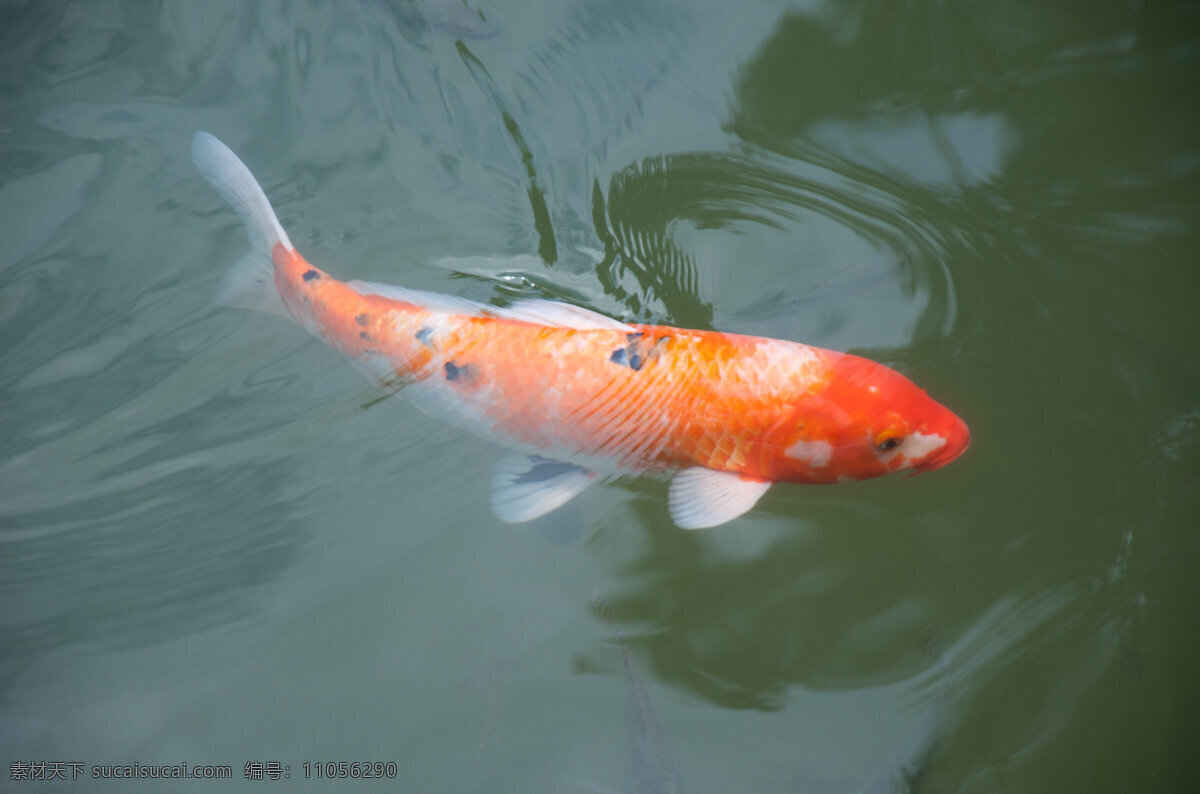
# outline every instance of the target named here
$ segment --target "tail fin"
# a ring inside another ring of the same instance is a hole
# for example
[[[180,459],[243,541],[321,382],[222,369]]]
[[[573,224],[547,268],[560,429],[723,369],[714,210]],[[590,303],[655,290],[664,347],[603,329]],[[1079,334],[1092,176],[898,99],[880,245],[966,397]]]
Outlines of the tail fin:
[[[201,173],[238,214],[245,225],[252,250],[238,262],[224,278],[217,294],[217,302],[229,306],[254,309],[289,316],[279,296],[274,283],[272,253],[277,244],[289,251],[294,250],[262,189],[248,169],[232,151],[215,137],[205,131],[198,131],[193,138],[191,149],[193,162]]]

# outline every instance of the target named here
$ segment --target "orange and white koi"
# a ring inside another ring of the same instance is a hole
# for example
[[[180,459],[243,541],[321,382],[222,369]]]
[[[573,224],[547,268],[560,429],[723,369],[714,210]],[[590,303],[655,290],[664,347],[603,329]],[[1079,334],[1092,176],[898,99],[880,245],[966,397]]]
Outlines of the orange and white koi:
[[[354,360],[380,384],[402,386],[424,412],[446,418],[518,452],[499,463],[492,484],[492,509],[506,522],[528,521],[561,506],[602,476],[626,473],[670,476],[669,511],[676,525],[689,529],[716,526],[749,511],[774,482],[831,483],[870,478],[901,470],[929,471],[956,459],[970,445],[967,425],[901,374],[864,358],[787,341],[719,332],[622,322],[577,306],[546,300],[521,300],[505,309],[451,296],[359,281],[341,282],[310,263],[294,249],[257,181],[233,152],[207,132],[196,133],[191,153],[198,168],[242,217],[253,249],[225,279],[222,302],[274,312],[290,318]]]

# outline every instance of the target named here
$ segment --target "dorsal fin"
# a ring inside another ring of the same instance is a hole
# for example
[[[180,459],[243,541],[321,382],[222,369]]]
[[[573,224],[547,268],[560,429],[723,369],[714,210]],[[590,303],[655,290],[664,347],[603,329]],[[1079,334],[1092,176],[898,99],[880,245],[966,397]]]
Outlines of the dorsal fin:
[[[354,280],[347,282],[348,286],[365,295],[372,294],[415,305],[436,312],[442,312],[459,315],[478,316],[486,313],[492,308],[482,303],[465,298],[429,291],[414,289],[379,283]]]
[[[585,308],[571,304],[541,299],[524,299],[514,303],[509,308],[486,307],[487,314],[542,325],[583,330],[608,329],[629,332],[635,331],[632,326]]]
[[[531,323],[539,325],[587,330],[604,329],[633,332],[632,326],[585,308],[561,302],[538,299],[522,299],[507,307],[497,307],[457,296],[378,283],[355,280],[347,284],[362,294],[373,294],[422,307],[432,311],[471,316],[488,316]]]

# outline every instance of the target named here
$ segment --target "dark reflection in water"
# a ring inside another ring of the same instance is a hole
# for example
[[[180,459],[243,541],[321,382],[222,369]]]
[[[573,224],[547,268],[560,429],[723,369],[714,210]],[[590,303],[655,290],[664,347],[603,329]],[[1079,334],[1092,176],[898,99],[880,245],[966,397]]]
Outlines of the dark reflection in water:
[[[932,563],[918,560],[905,571],[892,570],[890,557],[858,548],[862,538],[832,535],[778,540],[750,559],[734,560],[709,548],[705,540],[693,534],[654,533],[645,553],[627,563],[643,586],[623,590],[612,599],[616,619],[661,628],[638,641],[652,657],[656,674],[726,708],[782,708],[789,685],[801,684],[811,689],[854,688],[904,680],[930,664],[919,643],[929,623],[942,621],[932,595],[911,580]],[[867,524],[886,523],[886,513],[847,515],[826,508],[819,513],[826,524],[841,524],[848,519]],[[874,618],[877,624],[874,637],[856,637]],[[763,624],[774,627],[769,633],[758,630]]]
[[[660,628],[643,642],[657,673],[722,706],[778,709],[789,685],[859,687],[911,675],[922,663],[910,653],[919,624],[965,625],[953,592],[968,585],[978,603],[997,599],[1018,581],[1025,600],[1016,609],[1043,638],[1007,648],[998,640],[974,675],[971,745],[999,742],[976,782],[995,785],[1012,754],[1031,753],[1022,780],[1070,782],[1058,756],[1074,731],[1100,739],[1099,716],[1107,707],[1132,716],[1148,696],[1155,702],[1120,733],[1136,743],[1137,724],[1181,736],[1197,723],[1151,683],[1150,666],[1167,675],[1181,663],[1146,637],[1164,631],[1181,603],[1194,603],[1198,586],[1175,553],[1194,564],[1199,550],[1185,515],[1197,508],[1192,453],[1195,434],[1195,387],[1200,379],[1193,281],[1179,269],[1196,251],[1197,113],[1182,98],[1197,86],[1195,31],[1165,24],[1176,12],[1075,3],[1049,13],[1084,22],[1065,35],[1048,24],[1019,46],[995,24],[1031,25],[1032,5],[969,15],[959,4],[849,4],[830,11],[834,24],[788,16],[743,74],[733,129],[755,145],[848,175],[894,199],[891,211],[854,213],[831,208],[858,203],[858,191],[840,192],[827,210],[907,256],[938,293],[926,331],[941,327],[960,295],[958,339],[929,355],[937,334],[917,332],[915,345],[875,357],[927,367],[953,365],[982,453],[972,459],[971,476],[1009,484],[1002,493],[946,505],[946,531],[935,545],[920,512],[936,526],[938,509],[925,491],[886,490],[901,510],[841,494],[787,497],[821,526],[813,535],[776,541],[747,561],[711,556],[704,538],[656,532],[630,569],[642,583],[612,596],[616,615]],[[1008,130],[1002,163],[983,180],[961,167],[965,142],[952,143],[936,120],[928,135],[949,164],[950,187],[919,184],[893,163],[873,173],[816,143],[818,124],[832,124],[869,148],[857,120],[890,116],[901,129],[913,108],[921,115],[999,114]],[[982,727],[1014,707],[1006,693],[1027,686],[1021,730]],[[864,627],[890,625],[872,653],[846,653],[846,640]],[[1087,779],[1136,786],[1135,770],[1094,758],[1104,768]],[[1174,741],[1166,737],[1138,753],[1150,767],[1161,768]],[[922,30],[921,57],[891,58],[913,40],[894,31]],[[877,625],[870,619],[903,602],[927,606]],[[975,548],[956,573],[945,543]],[[1006,47],[981,46],[989,34],[1004,39]],[[845,76],[831,85],[818,78],[825,72]],[[1120,680],[1138,682],[1121,694],[1113,690]],[[771,175],[772,185],[797,183]]]
[[[481,89],[495,106],[503,121],[504,127],[520,155],[528,185],[527,193],[533,217],[532,221],[538,237],[538,253],[547,264],[554,264],[558,258],[557,243],[543,188],[540,184],[532,150],[521,132],[520,127],[510,112],[500,90],[484,66],[461,41],[456,44],[460,56]]]
[[[713,307],[699,298],[696,268],[691,256],[671,241],[671,223],[686,219],[701,229],[720,229],[748,222],[775,227],[811,214],[824,216],[859,234],[865,240],[893,251],[894,263],[905,268],[909,294],[918,287],[934,292],[921,320],[921,328],[942,329],[953,322],[954,302],[942,267],[951,240],[945,219],[923,228],[898,210],[897,201],[920,189],[912,184],[890,193],[896,182],[860,168],[851,169],[830,157],[808,177],[788,172],[792,165],[772,158],[708,152],[692,152],[656,158],[628,167],[611,178],[606,212],[597,190],[595,215],[598,233],[610,253],[597,271],[605,290],[626,301],[632,312],[649,314],[644,306],[652,300],[662,301],[671,322],[684,326],[710,327]],[[638,291],[630,296],[621,287],[621,277],[627,272],[633,274]],[[750,273],[763,263],[737,262],[729,265]],[[816,265],[796,261],[795,268]]]
[[[881,0],[851,0],[831,6],[823,17],[786,14],[754,59],[742,70],[735,130],[751,137],[802,137],[811,124],[829,118],[858,118],[910,108],[928,110],[947,100],[952,92],[986,66],[995,64],[997,50],[973,28],[972,14],[961,3],[925,0],[900,6]]]

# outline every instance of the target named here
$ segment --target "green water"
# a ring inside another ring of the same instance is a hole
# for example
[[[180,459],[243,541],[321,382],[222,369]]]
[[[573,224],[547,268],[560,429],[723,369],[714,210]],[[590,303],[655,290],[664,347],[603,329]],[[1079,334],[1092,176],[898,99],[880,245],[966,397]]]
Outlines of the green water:
[[[688,792],[1191,791],[1196,784],[1200,430],[1200,245],[1200,7],[1177,2],[682,3],[408,1],[391,3],[7,2],[0,5],[0,770],[2,791],[295,790],[521,792],[640,790],[636,767],[661,746],[639,743],[634,702],[652,710]],[[502,525],[488,512],[488,482],[502,451],[381,395],[334,351],[281,319],[215,307],[212,292],[246,244],[237,220],[190,164],[187,145],[198,128],[222,137],[255,170],[297,248],[330,273],[500,302],[541,294],[624,318],[779,337],[867,355],[904,372],[969,422],[974,444],[960,460],[932,474],[829,487],[776,486],[749,515],[718,529],[686,533],[669,522],[664,483],[631,478],[595,488],[535,527]],[[232,781],[15,781],[13,763],[229,764]],[[395,761],[395,781],[305,781],[305,761]],[[289,782],[246,781],[246,762],[286,764]],[[608,602],[614,627],[594,607],[594,591]]]

